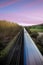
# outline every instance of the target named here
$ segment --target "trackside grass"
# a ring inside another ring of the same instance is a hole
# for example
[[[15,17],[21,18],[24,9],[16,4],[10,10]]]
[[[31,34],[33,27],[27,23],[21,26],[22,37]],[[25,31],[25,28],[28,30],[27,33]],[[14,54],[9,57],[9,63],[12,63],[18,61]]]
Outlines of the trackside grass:
[[[6,56],[11,48],[15,43],[17,39],[19,34],[20,34],[20,32],[12,39],[14,40],[12,40],[7,44],[10,44],[6,46],[0,53],[0,58]]]

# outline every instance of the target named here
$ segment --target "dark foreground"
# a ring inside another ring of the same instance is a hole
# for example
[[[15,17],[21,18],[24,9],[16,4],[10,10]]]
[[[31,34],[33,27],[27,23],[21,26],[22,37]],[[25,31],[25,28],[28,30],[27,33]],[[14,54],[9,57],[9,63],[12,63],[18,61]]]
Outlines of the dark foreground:
[[[2,59],[1,57],[0,61],[0,65],[43,65],[43,58],[41,54],[35,45],[34,42],[33,42],[25,29],[21,30],[20,34],[19,34],[15,43],[9,52],[7,56]]]

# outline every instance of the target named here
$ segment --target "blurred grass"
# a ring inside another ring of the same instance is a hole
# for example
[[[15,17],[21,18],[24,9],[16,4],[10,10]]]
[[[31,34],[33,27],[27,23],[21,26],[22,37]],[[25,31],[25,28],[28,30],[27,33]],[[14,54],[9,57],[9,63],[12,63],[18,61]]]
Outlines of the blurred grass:
[[[19,33],[12,39],[14,40],[11,40],[8,44],[0,53],[0,58],[5,57],[8,53],[9,51],[12,47],[16,41],[19,34]]]
[[[42,46],[38,44],[36,44],[38,48],[42,55],[43,55],[43,46]]]
[[[10,48],[13,45],[13,41],[11,41],[18,33],[21,30],[22,27],[15,23],[12,23],[7,21],[2,21],[0,20],[0,56],[3,56],[8,53],[7,53]],[[10,41],[11,41],[11,42]],[[10,42],[10,43],[9,42]]]

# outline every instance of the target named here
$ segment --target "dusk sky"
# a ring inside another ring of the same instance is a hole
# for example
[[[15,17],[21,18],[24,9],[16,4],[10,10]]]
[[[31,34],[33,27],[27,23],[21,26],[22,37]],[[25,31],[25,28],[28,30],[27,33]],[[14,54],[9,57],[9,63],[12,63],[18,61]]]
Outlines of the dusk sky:
[[[0,20],[5,20],[18,23],[24,25],[34,24],[38,24],[43,23],[43,0],[0,0]]]

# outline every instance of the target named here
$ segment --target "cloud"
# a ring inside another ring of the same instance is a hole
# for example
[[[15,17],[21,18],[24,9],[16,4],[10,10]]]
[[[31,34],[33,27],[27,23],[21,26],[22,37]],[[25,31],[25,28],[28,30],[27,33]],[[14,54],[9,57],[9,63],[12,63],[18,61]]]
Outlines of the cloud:
[[[0,6],[0,8],[2,8],[15,3],[19,1],[20,0],[9,0],[9,1],[1,3]]]

